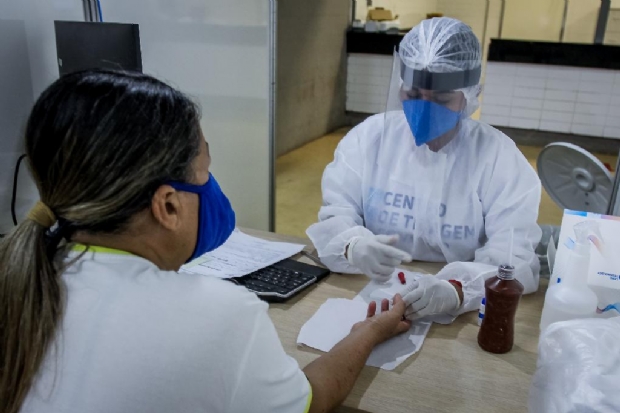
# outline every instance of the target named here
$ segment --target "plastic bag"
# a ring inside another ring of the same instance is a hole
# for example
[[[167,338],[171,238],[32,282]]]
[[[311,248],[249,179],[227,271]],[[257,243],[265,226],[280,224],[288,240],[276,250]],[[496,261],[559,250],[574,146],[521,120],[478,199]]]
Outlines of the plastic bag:
[[[620,316],[609,319],[581,319],[555,323],[551,325],[542,333],[539,344],[537,368],[530,388],[529,409],[530,413],[578,413],[595,412],[599,413],[620,412]]]
[[[541,240],[535,250],[535,252],[539,259],[540,265],[540,278],[550,278],[551,271],[548,260],[548,256],[549,244],[553,238],[554,245],[557,246],[559,241],[560,227],[558,226],[544,225],[540,225],[542,232]]]

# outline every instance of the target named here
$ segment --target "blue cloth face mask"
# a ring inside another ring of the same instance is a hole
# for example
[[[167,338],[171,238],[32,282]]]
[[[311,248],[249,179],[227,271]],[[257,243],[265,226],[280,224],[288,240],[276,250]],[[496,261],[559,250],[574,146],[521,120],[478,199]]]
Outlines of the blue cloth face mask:
[[[227,240],[235,228],[235,214],[228,199],[213,176],[209,173],[209,180],[203,185],[195,185],[179,182],[170,182],[169,185],[180,191],[198,194],[199,198],[199,206],[198,229],[196,245],[193,253],[187,262],[189,262],[206,253],[215,250]]]
[[[434,102],[420,99],[411,99],[402,101],[404,113],[413,135],[415,142],[418,147],[423,145],[441,136],[455,127],[460,119],[462,113],[454,111]]]

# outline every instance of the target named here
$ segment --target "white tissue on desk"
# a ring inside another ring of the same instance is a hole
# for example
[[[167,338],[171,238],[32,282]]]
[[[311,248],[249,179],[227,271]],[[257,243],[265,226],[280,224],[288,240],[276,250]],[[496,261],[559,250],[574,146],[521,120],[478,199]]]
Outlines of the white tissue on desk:
[[[358,322],[365,320],[368,306],[363,300],[351,300],[340,298],[333,298],[327,300],[302,328],[297,339],[297,345],[305,345],[326,352],[330,351],[335,345],[349,334],[353,326]],[[393,338],[375,347],[365,365],[381,368],[385,370],[392,370],[402,363],[409,357],[419,351],[429,330],[431,322],[418,321],[413,323],[409,331]]]

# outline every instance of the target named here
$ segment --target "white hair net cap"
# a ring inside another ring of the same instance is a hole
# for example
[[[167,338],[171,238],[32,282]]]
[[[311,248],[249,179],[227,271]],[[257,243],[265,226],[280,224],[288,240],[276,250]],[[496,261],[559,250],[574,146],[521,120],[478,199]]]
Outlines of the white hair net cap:
[[[442,17],[424,20],[405,35],[399,46],[399,55],[402,62],[408,67],[415,70],[423,70],[435,73],[447,73],[456,72],[479,68],[481,64],[481,50],[480,43],[470,27],[457,19]],[[474,113],[479,106],[478,97],[481,89],[479,84],[458,90],[464,93],[467,103],[463,115],[467,117]]]

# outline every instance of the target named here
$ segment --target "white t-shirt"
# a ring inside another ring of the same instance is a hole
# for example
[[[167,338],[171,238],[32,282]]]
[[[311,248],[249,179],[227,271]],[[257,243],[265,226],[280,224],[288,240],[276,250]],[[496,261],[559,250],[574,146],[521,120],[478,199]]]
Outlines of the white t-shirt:
[[[93,247],[66,270],[62,275],[67,291],[66,308],[55,347],[50,350],[35,382],[21,409],[21,413],[58,412],[75,413],[240,412],[307,412],[312,396],[310,385],[295,360],[285,354],[275,329],[267,313],[268,306],[244,288],[222,280],[201,276],[162,271],[145,259],[117,251]],[[72,252],[68,259],[75,259],[79,253]]]

